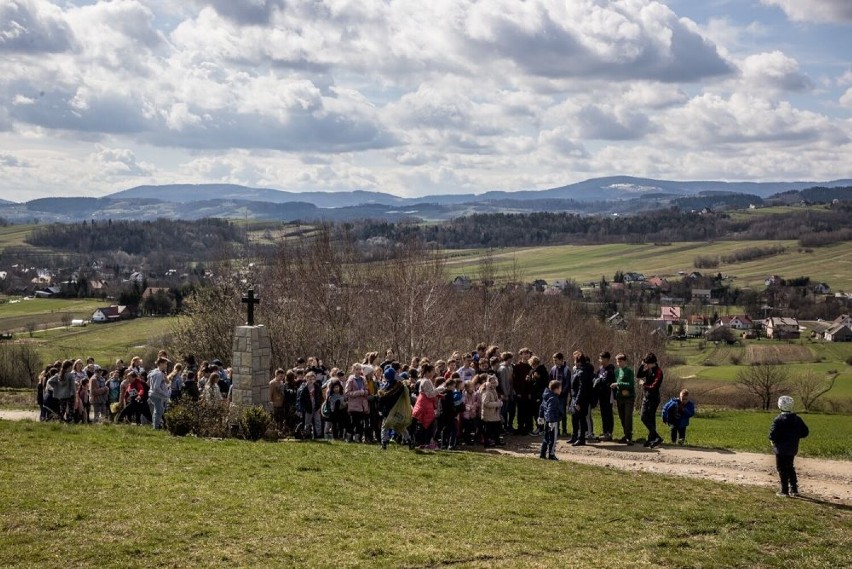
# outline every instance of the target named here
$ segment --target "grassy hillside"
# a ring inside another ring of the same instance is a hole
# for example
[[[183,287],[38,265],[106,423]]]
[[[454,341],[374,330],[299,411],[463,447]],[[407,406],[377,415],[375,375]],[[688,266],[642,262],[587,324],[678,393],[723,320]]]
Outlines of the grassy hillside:
[[[852,357],[852,343],[836,344],[803,340],[796,342],[781,342],[768,340],[748,341],[742,346],[729,346],[691,340],[684,342],[670,342],[667,347],[667,353],[685,363],[671,368],[672,373],[691,382],[691,386],[701,386],[695,380],[707,381],[709,386],[718,383],[733,383],[738,372],[748,365],[768,361],[780,361],[793,375],[811,372],[820,375],[835,372],[839,372],[834,389],[824,396],[828,399],[852,398],[852,367],[846,363],[847,358]]]
[[[140,355],[148,349],[158,349],[164,347],[158,342],[162,337],[170,334],[173,318],[141,318],[128,321],[104,324],[90,324],[84,328],[64,328],[35,333],[31,340],[37,344],[45,362],[51,362],[58,359],[94,357],[99,364],[104,365],[113,362],[118,358],[123,358],[126,362],[131,355]]]
[[[37,225],[12,225],[5,227],[0,227],[0,251],[7,247],[14,246],[22,246],[26,237],[27,237]]]
[[[146,567],[313,566],[358,567],[514,566],[541,567],[586,565],[593,558],[595,567],[707,566],[746,567],[835,567],[852,565],[852,512],[803,500],[778,500],[770,490],[477,453],[414,453],[394,448],[386,452],[362,445],[294,443],[271,444],[172,438],[162,432],[126,427],[89,428],[0,422],[0,525],[0,565],[46,566],[61,560],[64,566]],[[77,448],[98,450],[69,454],[69,440]]]
[[[809,276],[815,281],[826,281],[835,290],[852,290],[852,241],[814,249],[810,252],[802,252],[795,241],[720,241],[710,243],[696,242],[674,243],[666,246],[621,244],[557,246],[495,250],[494,260],[496,268],[502,273],[510,273],[515,262],[526,280],[541,278],[546,280],[571,279],[582,282],[599,280],[602,275],[610,279],[617,270],[642,272],[646,275],[676,276],[678,271],[692,271],[695,256],[719,256],[750,247],[765,247],[779,244],[788,248],[788,253],[744,263],[724,264],[714,271],[736,276],[735,285],[762,288],[765,276],[776,274],[786,277]],[[448,266],[453,274],[475,275],[482,255],[481,249],[449,253]]]
[[[49,327],[61,326],[63,317],[74,319],[90,319],[94,311],[99,307],[109,305],[107,301],[87,299],[31,299],[12,303],[6,302],[0,305],[0,331],[8,332],[25,331],[32,325],[39,329]],[[16,297],[13,301],[20,300]]]

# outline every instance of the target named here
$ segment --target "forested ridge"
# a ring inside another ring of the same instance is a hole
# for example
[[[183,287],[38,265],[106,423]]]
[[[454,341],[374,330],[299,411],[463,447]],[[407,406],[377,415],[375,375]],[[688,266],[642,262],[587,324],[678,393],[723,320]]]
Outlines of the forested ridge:
[[[133,255],[144,255],[159,251],[181,254],[207,252],[235,242],[244,242],[245,238],[243,231],[228,220],[212,219],[193,221],[159,219],[155,221],[86,221],[76,224],[54,224],[37,228],[25,241],[31,245],[84,254],[89,253],[120,251]]]
[[[478,214],[457,218],[443,224],[391,223],[382,221],[347,224],[347,228],[359,239],[382,237],[397,242],[416,237],[445,248],[512,247],[550,245],[573,243],[587,244],[598,243],[702,241],[725,239],[795,240],[804,239],[823,244],[848,238],[848,230],[852,228],[852,203],[843,203],[824,210],[801,209],[786,214],[743,217],[733,217],[726,213],[683,212],[677,209],[669,209],[628,216],[593,216],[570,213]]]

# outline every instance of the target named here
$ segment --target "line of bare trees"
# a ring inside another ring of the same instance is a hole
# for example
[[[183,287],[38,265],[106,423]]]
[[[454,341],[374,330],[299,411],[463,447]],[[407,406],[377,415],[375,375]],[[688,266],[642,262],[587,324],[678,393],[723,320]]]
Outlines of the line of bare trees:
[[[616,332],[585,311],[583,305],[563,296],[548,296],[527,291],[519,274],[498,275],[488,254],[484,256],[472,287],[466,290],[455,289],[442,255],[415,239],[390,247],[383,260],[366,262],[354,239],[341,230],[323,229],[311,238],[284,242],[274,258],[240,260],[219,273],[233,275],[213,287],[202,289],[183,303],[186,316],[179,319],[174,334],[174,352],[192,353],[201,358],[229,360],[234,328],[245,320],[239,297],[252,284],[262,298],[256,320],[268,327],[272,341],[274,366],[291,365],[299,356],[318,356],[330,365],[344,366],[362,358],[365,352],[392,349],[401,360],[416,356],[445,357],[456,350],[470,350],[482,341],[515,351],[525,345],[548,358],[553,352],[580,349],[593,354],[601,350],[622,351],[635,360],[648,351],[664,354],[663,339],[652,333],[653,328],[638,320],[626,332]]]

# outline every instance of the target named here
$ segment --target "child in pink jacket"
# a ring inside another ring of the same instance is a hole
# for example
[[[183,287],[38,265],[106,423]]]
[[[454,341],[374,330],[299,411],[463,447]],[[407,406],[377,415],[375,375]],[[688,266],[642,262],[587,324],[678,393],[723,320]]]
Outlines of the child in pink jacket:
[[[433,440],[435,433],[436,423],[435,418],[437,405],[440,397],[432,381],[434,373],[431,365],[425,364],[422,371],[424,377],[420,380],[419,393],[411,416],[418,421],[418,426],[415,435],[415,440],[419,447],[433,449],[438,448]]]

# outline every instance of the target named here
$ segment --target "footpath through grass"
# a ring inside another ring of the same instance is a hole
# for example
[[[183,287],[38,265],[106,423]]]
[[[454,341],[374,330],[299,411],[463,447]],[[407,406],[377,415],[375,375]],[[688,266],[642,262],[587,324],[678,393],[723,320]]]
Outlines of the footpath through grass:
[[[780,500],[769,490],[520,458],[470,453],[416,453],[394,447],[384,453],[375,446],[314,443],[254,443],[173,438],[164,433],[132,427],[107,426],[88,428],[50,424],[0,422],[0,566],[209,567],[259,566],[430,567],[447,564],[476,567],[583,567],[839,567],[852,565],[852,513],[846,508],[796,500]]]

